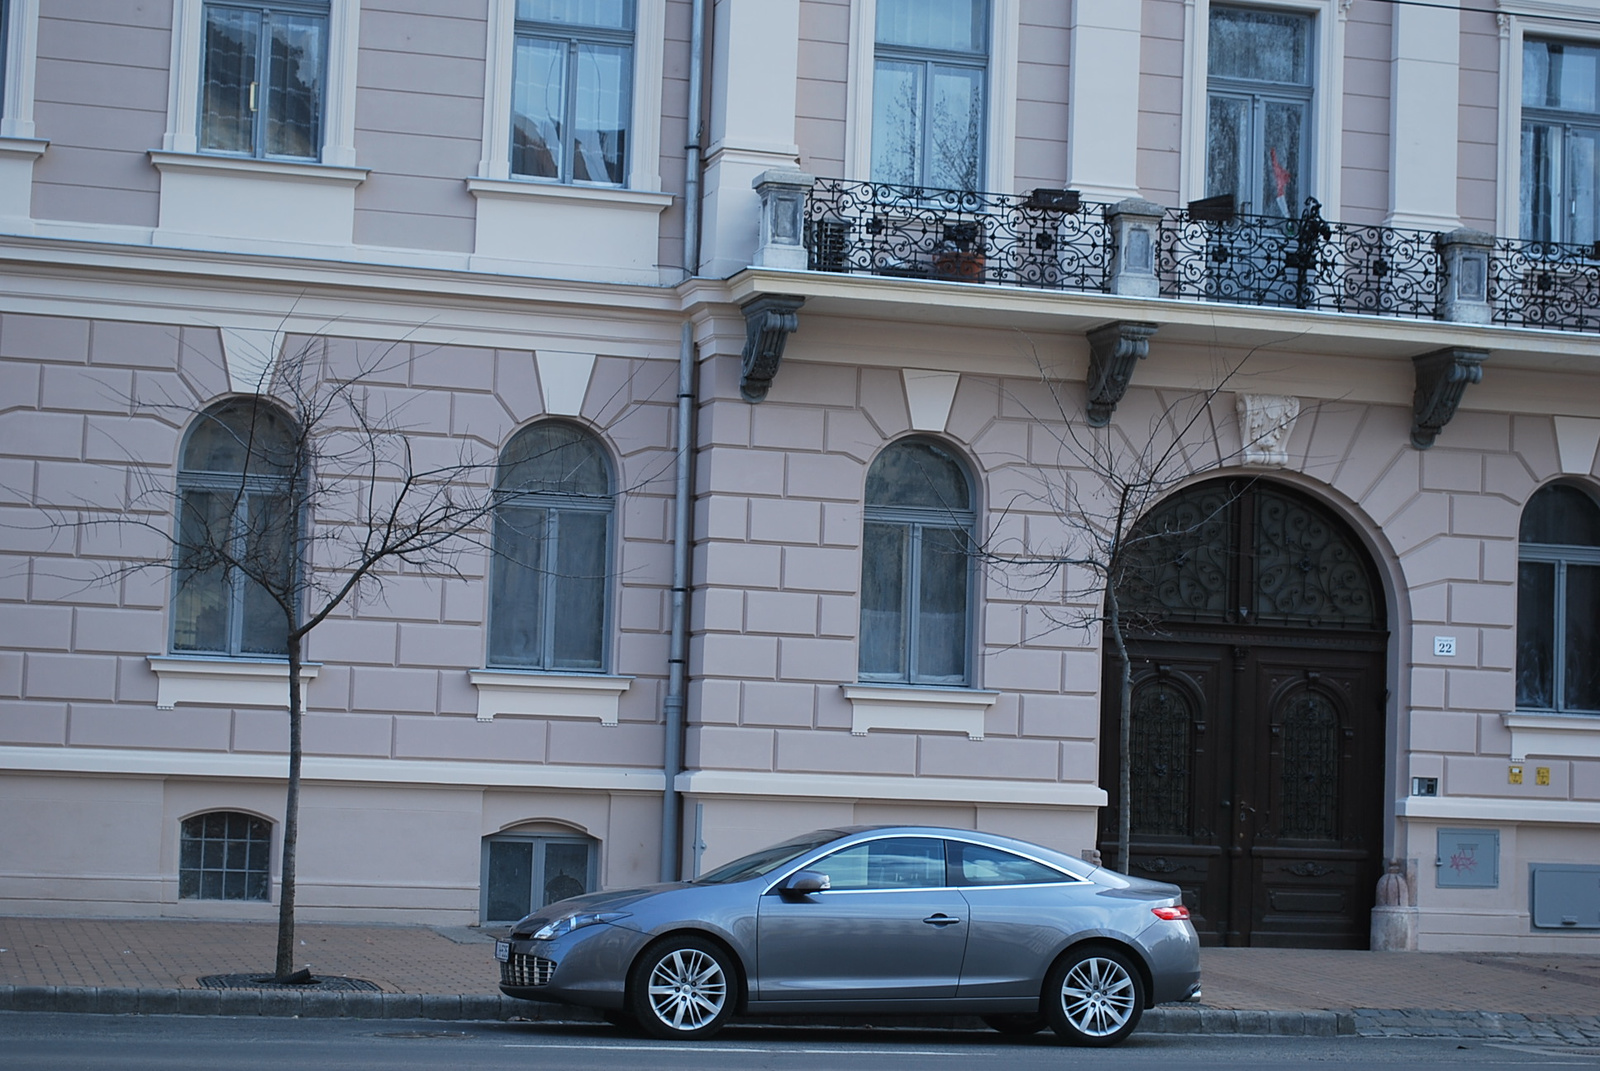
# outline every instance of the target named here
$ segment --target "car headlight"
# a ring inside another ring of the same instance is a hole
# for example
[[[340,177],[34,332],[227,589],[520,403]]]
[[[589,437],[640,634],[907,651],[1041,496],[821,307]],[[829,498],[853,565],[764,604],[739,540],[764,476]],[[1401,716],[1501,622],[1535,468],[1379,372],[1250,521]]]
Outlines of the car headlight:
[[[601,913],[582,913],[564,916],[548,922],[533,933],[530,937],[535,940],[550,940],[587,926],[604,923],[610,923],[628,917],[628,913],[618,912],[605,912]]]

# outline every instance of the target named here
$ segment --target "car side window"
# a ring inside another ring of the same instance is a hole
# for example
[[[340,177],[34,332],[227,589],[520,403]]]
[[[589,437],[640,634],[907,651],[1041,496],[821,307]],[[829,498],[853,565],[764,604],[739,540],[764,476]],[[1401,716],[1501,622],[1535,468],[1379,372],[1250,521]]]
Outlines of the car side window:
[[[829,876],[831,890],[886,890],[942,887],[946,885],[944,844],[940,839],[923,837],[899,837],[871,841],[851,846],[834,853],[806,868]]]
[[[1072,876],[1038,862],[1003,850],[981,845],[951,841],[947,845],[951,884],[960,887],[1058,883],[1076,880]]]

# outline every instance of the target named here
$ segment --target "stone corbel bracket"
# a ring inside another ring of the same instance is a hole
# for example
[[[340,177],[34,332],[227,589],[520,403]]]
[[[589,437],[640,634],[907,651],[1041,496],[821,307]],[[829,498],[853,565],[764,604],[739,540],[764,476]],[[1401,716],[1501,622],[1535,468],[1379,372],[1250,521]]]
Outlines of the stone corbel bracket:
[[[1453,418],[1467,385],[1482,382],[1482,363],[1487,356],[1487,351],[1460,347],[1449,347],[1413,358],[1416,376],[1411,444],[1420,451],[1430,448],[1445,425]]]
[[[1148,354],[1150,338],[1156,333],[1159,325],[1144,322],[1116,321],[1088,332],[1087,337],[1092,351],[1087,380],[1088,390],[1087,422],[1092,427],[1103,427],[1108,424],[1115,409],[1127,390],[1135,365]]]
[[[798,329],[798,311],[804,303],[804,297],[784,295],[770,295],[756,298],[741,307],[746,321],[747,335],[742,357],[741,393],[748,402],[757,403],[765,399],[781,362],[788,336]]]

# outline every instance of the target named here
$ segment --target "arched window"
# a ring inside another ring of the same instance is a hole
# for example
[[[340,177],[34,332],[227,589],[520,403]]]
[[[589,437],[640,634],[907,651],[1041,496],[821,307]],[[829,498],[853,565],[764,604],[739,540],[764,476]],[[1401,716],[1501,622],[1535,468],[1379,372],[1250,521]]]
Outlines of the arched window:
[[[873,462],[866,481],[862,568],[859,672],[861,681],[918,684],[967,684],[970,679],[969,607],[972,575],[971,536],[974,520],[972,489],[964,468],[951,451],[930,440],[907,439],[889,446]]]
[[[1524,509],[1520,531],[1517,645],[1517,706],[1521,709],[1600,713],[1600,554],[1600,507],[1588,493],[1572,485],[1552,484],[1535,493]]]
[[[184,820],[181,826],[179,892],[180,899],[243,900],[268,900],[271,839],[271,823],[259,817],[239,812],[218,811],[194,816]]]
[[[610,468],[604,450],[592,434],[565,423],[541,422],[520,430],[505,448],[498,469],[490,616],[489,664],[496,667],[599,672],[604,668],[609,549],[613,506]]]
[[[294,575],[297,520],[291,507],[291,478],[296,466],[294,426],[280,410],[244,397],[219,403],[200,413],[188,431],[180,459],[172,648],[174,652],[275,658],[287,654],[287,617],[272,591],[287,593]]]

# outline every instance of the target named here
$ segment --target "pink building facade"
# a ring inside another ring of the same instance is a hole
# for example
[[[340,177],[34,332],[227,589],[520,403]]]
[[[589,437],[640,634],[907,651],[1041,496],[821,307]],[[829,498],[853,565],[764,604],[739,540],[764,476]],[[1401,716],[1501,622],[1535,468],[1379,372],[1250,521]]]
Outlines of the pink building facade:
[[[1600,3],[1500,0],[1493,11],[1348,0],[939,0],[295,0],[283,4],[6,0],[0,151],[0,910],[21,914],[272,918],[284,806],[287,666],[253,641],[245,594],[194,611],[167,568],[174,525],[141,491],[202,488],[195,429],[227,403],[256,406],[264,369],[308,347],[339,368],[380,355],[367,388],[429,457],[475,456],[527,480],[548,564],[517,571],[492,525],[447,579],[399,570],[310,635],[298,894],[302,918],[494,923],[571,892],[688,875],[814,827],[911,820],[1014,834],[1183,885],[1210,942],[1427,949],[1594,951],[1600,931],[1600,395],[1586,362],[1600,356]],[[1167,458],[1139,533],[1166,535],[1120,583],[1133,617],[1132,852],[1116,860],[1117,675],[1090,557],[1122,479],[1156,452]],[[582,487],[517,465],[530,441],[561,441],[587,459]],[[109,511],[145,522],[77,529],[58,522]],[[690,509],[680,519],[676,475],[686,452]]]

